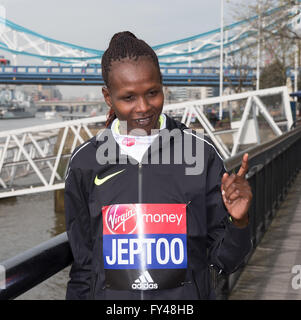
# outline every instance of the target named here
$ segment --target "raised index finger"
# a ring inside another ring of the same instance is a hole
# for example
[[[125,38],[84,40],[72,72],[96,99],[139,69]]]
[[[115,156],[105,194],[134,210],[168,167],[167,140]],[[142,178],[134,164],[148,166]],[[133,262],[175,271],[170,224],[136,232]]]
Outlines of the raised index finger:
[[[246,174],[248,170],[248,153],[245,153],[243,156],[242,163],[238,173],[236,174],[239,176],[244,177]]]

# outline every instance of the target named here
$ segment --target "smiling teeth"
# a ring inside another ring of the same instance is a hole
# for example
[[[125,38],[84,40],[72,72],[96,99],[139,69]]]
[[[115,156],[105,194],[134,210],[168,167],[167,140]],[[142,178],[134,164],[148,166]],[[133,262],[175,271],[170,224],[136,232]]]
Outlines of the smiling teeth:
[[[150,119],[150,117],[144,119],[140,119],[136,120],[138,122],[136,123],[142,124],[149,121]]]

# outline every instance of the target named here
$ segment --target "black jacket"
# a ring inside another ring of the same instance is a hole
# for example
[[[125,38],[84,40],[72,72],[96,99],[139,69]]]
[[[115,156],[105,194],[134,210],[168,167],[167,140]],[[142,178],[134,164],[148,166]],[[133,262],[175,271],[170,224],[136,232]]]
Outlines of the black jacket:
[[[166,128],[144,155],[142,164],[121,154],[119,147],[113,138],[110,130],[91,139],[73,151],[66,178],[65,193],[66,225],[67,232],[74,259],[70,274],[66,299],[209,299],[213,297],[210,278],[209,266],[213,264],[216,269],[230,274],[240,265],[251,248],[250,226],[240,229],[230,222],[228,213],[223,204],[220,188],[222,175],[225,171],[222,160],[210,140],[193,132],[179,122],[167,117]],[[202,160],[199,164],[199,174],[187,174],[187,169],[197,167],[192,161],[194,156]],[[101,164],[106,157],[109,162]],[[106,149],[109,145],[110,152]]]

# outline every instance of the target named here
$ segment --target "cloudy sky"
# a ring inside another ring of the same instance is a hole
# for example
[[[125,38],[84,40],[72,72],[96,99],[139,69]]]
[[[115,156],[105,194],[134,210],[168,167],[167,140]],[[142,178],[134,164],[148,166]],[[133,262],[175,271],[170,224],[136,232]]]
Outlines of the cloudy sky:
[[[116,32],[126,30],[131,31],[151,45],[154,45],[186,37],[211,30],[220,26],[220,6],[221,0],[104,0],[0,0],[0,4],[6,8],[6,18],[17,24],[46,36],[90,48],[105,50],[112,35]],[[224,18],[225,24],[233,22],[232,8],[235,3],[248,3],[248,0],[229,0],[224,0],[225,13]],[[69,88],[65,88],[65,92],[71,92]]]

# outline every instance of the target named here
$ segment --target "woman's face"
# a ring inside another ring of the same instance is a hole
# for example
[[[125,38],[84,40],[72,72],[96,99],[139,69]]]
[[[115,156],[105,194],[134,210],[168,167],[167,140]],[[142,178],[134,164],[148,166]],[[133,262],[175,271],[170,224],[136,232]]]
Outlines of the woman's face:
[[[103,88],[103,94],[106,102],[114,111],[118,119],[125,122],[127,126],[127,130],[121,128],[123,134],[129,134],[136,135],[145,134],[150,135],[152,129],[159,128],[159,117],[163,108],[164,98],[162,85],[159,72],[153,61],[148,57],[140,57],[136,60],[132,60],[128,58],[118,61],[114,61],[111,65],[109,73],[109,88]],[[134,130],[136,129],[144,129],[142,130]]]

